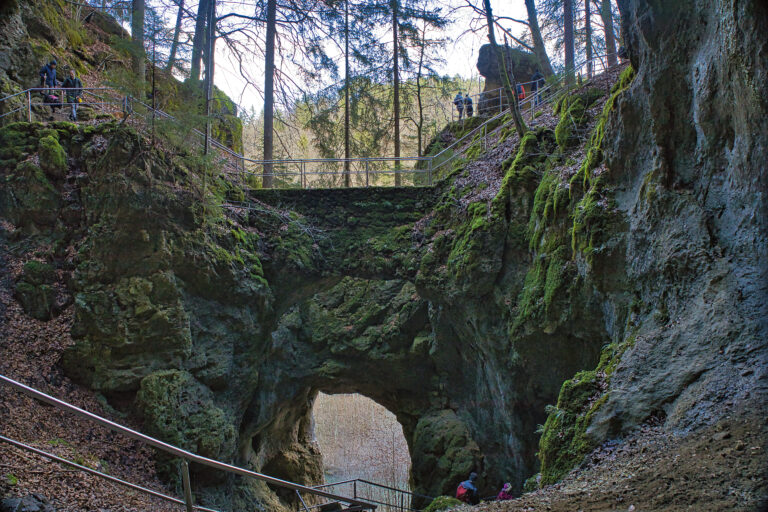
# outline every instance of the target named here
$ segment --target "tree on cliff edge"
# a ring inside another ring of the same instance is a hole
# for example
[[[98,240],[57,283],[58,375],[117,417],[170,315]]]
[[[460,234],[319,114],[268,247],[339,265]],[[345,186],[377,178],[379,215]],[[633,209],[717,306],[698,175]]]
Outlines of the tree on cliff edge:
[[[521,139],[528,130],[520,112],[516,93],[514,88],[515,78],[512,70],[508,68],[504,54],[496,41],[494,27],[495,22],[491,9],[490,0],[483,0],[484,7],[487,24],[489,41],[497,57],[498,62],[498,66],[501,71],[502,80],[504,87],[510,106],[511,111],[517,132]]]
[[[145,7],[145,0],[133,0],[131,6],[131,38],[133,43],[133,47],[131,52],[132,64],[132,69],[138,80],[136,88],[136,93],[139,99],[143,99],[144,85],[146,70],[144,44],[144,29]]]

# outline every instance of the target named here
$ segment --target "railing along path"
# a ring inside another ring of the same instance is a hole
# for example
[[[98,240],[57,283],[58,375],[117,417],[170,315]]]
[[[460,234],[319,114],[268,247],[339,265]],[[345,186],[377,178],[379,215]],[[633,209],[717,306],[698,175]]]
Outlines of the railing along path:
[[[310,487],[284,480],[201,456],[151,437],[58,399],[0,374],[0,384],[4,384],[35,399],[139,441],[178,458],[182,459],[181,475],[184,494],[183,500],[166,495],[97,471],[56,456],[7,437],[0,435],[0,441],[89,473],[96,476],[177,504],[183,504],[188,512],[196,510],[211,512],[216,512],[211,509],[195,506],[189,472],[189,463],[195,463],[232,474],[263,481],[268,484],[293,490],[301,495],[310,495],[329,499],[335,502],[346,503],[349,507],[358,510],[375,510],[377,506],[362,499],[338,495],[319,488]]]
[[[478,113],[490,115],[481,124],[436,154],[428,157],[395,157],[281,159],[265,160],[252,159],[234,151],[215,139],[208,138],[209,147],[221,166],[229,173],[240,177],[243,183],[258,185],[266,178],[272,178],[274,188],[317,188],[387,186],[433,186],[434,172],[459,158],[480,133],[486,150],[489,136],[509,127],[513,120],[503,118],[509,114],[509,107],[503,89],[476,94]],[[84,101],[80,106],[94,107],[112,116],[126,118],[137,117],[145,122],[139,128],[147,130],[157,121],[168,121],[188,132],[187,142],[205,149],[205,133],[164,112],[113,88],[81,88]],[[67,88],[32,88],[0,99],[0,108],[10,104],[10,110],[0,114],[0,119],[26,110],[27,121],[32,121],[33,113],[42,113],[47,108],[66,108],[72,104],[64,102],[53,104],[37,100],[40,94],[56,90],[66,97]],[[550,103],[564,81],[564,74],[535,91],[527,92],[526,98],[518,102],[522,115],[532,120],[537,108]],[[576,66],[576,72],[586,69],[590,75],[609,69],[604,54]],[[516,85],[531,86],[531,82]],[[463,122],[469,122],[465,116]]]

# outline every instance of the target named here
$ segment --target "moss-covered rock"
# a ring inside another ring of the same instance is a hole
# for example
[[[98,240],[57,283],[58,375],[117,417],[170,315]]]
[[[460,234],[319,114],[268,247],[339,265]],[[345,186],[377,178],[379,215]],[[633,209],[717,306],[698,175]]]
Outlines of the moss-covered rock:
[[[447,511],[452,509],[463,504],[462,502],[455,498],[447,496],[440,496],[433,499],[428,506],[424,510],[424,512],[434,512]]]
[[[48,264],[33,260],[25,263],[22,274],[15,287],[15,296],[22,306],[27,314],[39,320],[47,321],[55,314],[59,312],[61,305],[57,303],[57,293],[53,285],[56,280],[55,268]]]
[[[206,457],[221,460],[229,460],[233,454],[236,437],[236,431],[231,416],[216,404],[213,394],[210,389],[194,379],[187,371],[167,370],[153,373],[142,379],[139,391],[136,396],[136,404],[144,419],[144,425],[146,432],[175,445]],[[167,465],[164,470],[171,475],[176,476],[174,465]]]
[[[46,135],[39,140],[39,159],[41,168],[50,176],[54,178],[60,178],[64,176],[67,170],[67,156],[64,150],[59,143],[58,139],[52,135]]]

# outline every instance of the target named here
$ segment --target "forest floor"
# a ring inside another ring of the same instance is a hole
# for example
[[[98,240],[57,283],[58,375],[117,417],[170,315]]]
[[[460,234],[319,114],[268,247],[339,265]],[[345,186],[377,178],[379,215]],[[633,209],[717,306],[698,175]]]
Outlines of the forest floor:
[[[10,254],[3,242],[3,234],[13,233],[14,227],[3,221],[0,227],[0,355],[0,373],[94,413],[134,428],[139,426],[112,410],[91,391],[72,382],[64,376],[59,364],[63,351],[73,343],[70,332],[73,319],[74,306],[70,305],[58,316],[46,322],[36,320],[27,315],[12,294],[13,284],[21,271],[22,263],[49,249],[45,247],[30,247],[20,255]],[[36,401],[0,383],[0,432],[7,437],[94,469],[166,494],[175,495],[156,476],[152,450],[138,442],[90,422]],[[182,507],[151,497],[51,461],[42,457],[0,442],[0,498],[25,496],[34,493],[43,494],[60,512],[103,511],[117,512],[141,510],[163,511],[182,510]],[[60,283],[65,278],[59,270]],[[62,286],[58,292],[66,293]]]

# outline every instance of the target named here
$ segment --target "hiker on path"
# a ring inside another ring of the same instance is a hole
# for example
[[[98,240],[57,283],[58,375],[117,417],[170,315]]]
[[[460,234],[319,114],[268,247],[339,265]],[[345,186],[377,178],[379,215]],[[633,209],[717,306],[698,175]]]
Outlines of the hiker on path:
[[[479,493],[476,485],[477,477],[477,473],[473,472],[469,475],[469,480],[464,481],[457,487],[456,498],[461,501],[468,504],[475,505],[479,503]]]
[[[456,107],[458,111],[459,119],[460,121],[463,117],[464,101],[464,99],[459,91],[455,97],[453,102]]]
[[[75,123],[77,120],[77,110],[78,104],[81,100],[83,86],[81,80],[76,75],[74,69],[70,69],[69,76],[63,83],[62,86],[65,90],[67,102],[71,107],[71,112],[69,119]]]
[[[467,119],[468,118],[473,116],[473,101],[469,94],[467,92],[464,97],[464,107]]]
[[[57,63],[55,60],[51,60],[48,64],[46,64],[41,68],[40,73],[40,88],[55,88],[57,85],[57,78],[56,73]]]
[[[543,87],[545,83],[545,79],[543,74],[537,69],[535,73],[532,76],[531,92],[535,96],[534,100],[534,104],[537,106],[541,104],[541,95],[539,91],[539,88]]]
[[[502,489],[497,496],[497,501],[504,501],[513,499],[511,484],[509,483],[505,483]]]
[[[49,119],[53,121],[53,116],[56,108],[61,106],[58,98],[55,93],[55,89],[57,86],[57,78],[56,73],[57,63],[55,60],[51,60],[50,62],[42,67],[40,71],[40,87],[44,89],[42,94],[44,103],[51,105],[51,115]]]

